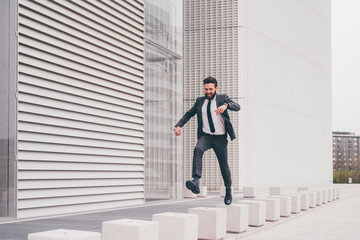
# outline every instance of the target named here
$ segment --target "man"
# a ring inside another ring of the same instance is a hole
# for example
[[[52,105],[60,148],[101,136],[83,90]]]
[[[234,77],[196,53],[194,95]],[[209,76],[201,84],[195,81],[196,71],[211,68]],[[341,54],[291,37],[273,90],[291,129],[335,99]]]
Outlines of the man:
[[[199,179],[201,178],[202,168],[202,161],[203,153],[211,148],[214,150],[219,162],[221,172],[226,189],[226,194],[224,200],[225,205],[230,205],[232,201],[231,186],[231,176],[228,164],[227,139],[227,134],[229,134],[231,140],[235,139],[235,133],[227,110],[238,111],[240,110],[240,106],[229,98],[227,94],[217,94],[218,88],[216,79],[210,76],[203,80],[205,93],[205,96],[197,98],[194,105],[182,118],[175,126],[175,136],[181,136],[181,129],[191,117],[197,114],[198,126],[198,141],[194,150],[192,176],[193,180],[186,181],[186,187],[194,193],[199,194],[200,193],[199,184]]]

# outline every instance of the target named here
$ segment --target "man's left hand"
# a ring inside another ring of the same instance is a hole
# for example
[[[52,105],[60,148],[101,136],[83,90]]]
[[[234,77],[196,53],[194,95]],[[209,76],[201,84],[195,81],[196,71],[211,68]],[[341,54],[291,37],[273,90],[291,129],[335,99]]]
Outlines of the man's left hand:
[[[217,116],[218,115],[219,115],[223,113],[227,108],[227,104],[225,104],[221,106],[215,110]]]

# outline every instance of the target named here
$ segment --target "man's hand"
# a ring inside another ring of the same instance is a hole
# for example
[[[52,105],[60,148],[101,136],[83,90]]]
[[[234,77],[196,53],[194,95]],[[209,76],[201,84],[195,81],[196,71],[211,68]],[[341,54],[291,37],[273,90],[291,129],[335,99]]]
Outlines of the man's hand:
[[[175,134],[176,136],[180,136],[181,134],[181,127],[177,126],[175,130]]]
[[[228,105],[226,104],[225,104],[221,106],[215,110],[216,114],[216,115],[220,115],[221,114],[226,110]]]

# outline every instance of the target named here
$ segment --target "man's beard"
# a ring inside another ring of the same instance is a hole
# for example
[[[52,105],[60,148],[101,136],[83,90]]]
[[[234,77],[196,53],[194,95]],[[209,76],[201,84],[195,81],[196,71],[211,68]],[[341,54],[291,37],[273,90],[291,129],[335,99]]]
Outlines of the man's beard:
[[[215,90],[214,94],[210,93],[209,94],[205,94],[205,96],[208,100],[212,100],[215,96],[216,95],[216,91]]]

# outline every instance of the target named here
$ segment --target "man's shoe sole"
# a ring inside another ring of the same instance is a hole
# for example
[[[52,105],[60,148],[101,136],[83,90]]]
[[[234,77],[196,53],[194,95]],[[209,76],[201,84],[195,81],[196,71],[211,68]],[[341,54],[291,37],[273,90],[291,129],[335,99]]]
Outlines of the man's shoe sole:
[[[186,185],[187,189],[188,189],[194,193],[194,194],[198,194],[200,193],[200,189],[196,187],[196,186],[193,182],[188,180],[187,182],[186,180]]]
[[[226,193],[225,199],[224,197],[224,201],[225,205],[230,205],[232,202],[232,197],[231,193],[229,197]]]
[[[231,199],[229,202],[224,201],[225,205],[231,205],[232,201]]]

